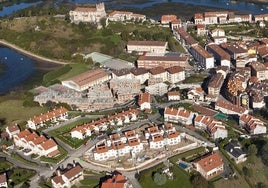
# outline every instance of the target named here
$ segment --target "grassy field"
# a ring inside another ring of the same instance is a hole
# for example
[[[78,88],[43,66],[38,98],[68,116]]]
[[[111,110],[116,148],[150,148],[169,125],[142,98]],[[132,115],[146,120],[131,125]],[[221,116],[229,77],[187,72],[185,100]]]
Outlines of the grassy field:
[[[13,153],[12,155],[11,153],[11,157],[28,165],[33,166],[38,166],[38,164],[32,161],[27,160],[23,158],[23,157],[16,153]]]
[[[41,161],[49,163],[54,163],[56,164],[63,160],[67,155],[68,153],[64,148],[58,145],[58,150],[59,148],[60,154],[57,156],[52,158],[43,156],[40,158]]]
[[[69,145],[73,148],[78,148],[84,143],[88,140],[90,139],[90,137],[84,138],[86,139],[80,140],[75,138],[71,138],[70,131],[73,128],[78,125],[82,125],[83,124],[91,121],[91,119],[85,118],[80,120],[79,120],[61,127],[57,129],[50,131],[49,134],[60,139],[61,140],[65,143]]]
[[[184,83],[200,83],[204,81],[204,79],[208,76],[205,74],[194,74],[196,75],[191,75],[191,77],[187,77],[183,82]]]
[[[260,158],[256,157],[255,156],[254,163],[252,164],[248,162],[243,163],[238,165],[238,167],[242,170],[243,167],[246,167],[252,170],[252,176],[247,178],[252,185],[255,185],[259,183],[260,182],[264,183],[267,187],[268,183],[268,167],[264,165]]]
[[[226,180],[224,179],[223,178],[218,181],[214,182],[213,184],[215,188],[239,188],[241,187],[246,188],[250,188],[250,187],[245,180],[244,177],[238,174],[237,175],[237,179],[234,178]]]
[[[6,124],[16,123],[20,123],[27,120],[35,115],[38,115],[42,113],[47,111],[47,109],[43,107],[24,107],[23,104],[23,100],[16,99],[3,97],[0,97],[0,117],[4,117],[6,120]]]
[[[81,186],[78,187],[80,188],[93,188],[98,187],[99,183],[99,178],[93,178],[85,177],[84,179],[80,181]]]
[[[153,181],[152,174],[160,169],[164,168],[164,166],[163,164],[159,164],[159,165],[141,172],[141,175],[142,177],[140,181],[141,186],[146,188],[149,187],[153,187],[170,188],[174,188],[180,185],[180,188],[190,188],[192,187],[189,174],[188,174],[178,167],[177,166],[173,166],[173,170],[174,176],[175,176],[173,180],[167,179],[167,181],[164,185],[160,186],[158,185]]]

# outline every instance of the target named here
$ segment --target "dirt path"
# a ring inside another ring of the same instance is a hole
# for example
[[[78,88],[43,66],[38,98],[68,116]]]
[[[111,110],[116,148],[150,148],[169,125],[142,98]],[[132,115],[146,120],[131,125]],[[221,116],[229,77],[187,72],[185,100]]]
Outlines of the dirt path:
[[[0,45],[2,45],[10,48],[16,51],[33,59],[40,61],[52,63],[58,64],[62,64],[62,65],[66,64],[70,64],[69,62],[65,62],[51,59],[41,56],[25,50],[19,47],[4,40],[0,40]]]

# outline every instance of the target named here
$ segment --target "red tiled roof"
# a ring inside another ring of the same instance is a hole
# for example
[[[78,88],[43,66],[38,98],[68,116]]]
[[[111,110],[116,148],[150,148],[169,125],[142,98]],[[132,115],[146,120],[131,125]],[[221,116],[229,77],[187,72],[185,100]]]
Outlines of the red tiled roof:
[[[44,114],[42,114],[36,117],[31,118],[30,120],[36,124],[41,124],[39,123],[47,121],[49,120],[53,118],[53,117],[57,117],[55,118],[59,117],[64,114],[68,112],[69,111],[65,108],[63,107],[59,107],[61,108],[55,109]]]
[[[77,84],[77,85],[82,86],[86,84],[99,79],[105,77],[109,75],[109,74],[102,69],[94,69],[96,70],[91,70],[83,73],[71,78],[70,78],[65,81],[72,81]]]
[[[138,104],[140,105],[146,102],[150,103],[151,101],[151,95],[148,93],[141,93],[139,96]]]
[[[6,173],[2,173],[1,175],[0,173],[0,184],[5,183],[7,182]]]
[[[7,128],[10,133],[20,130],[17,124],[13,124],[15,125],[8,126]]]
[[[205,157],[197,162],[197,164],[199,164],[202,169],[206,172],[208,172],[218,167],[223,165],[223,163],[222,159],[220,155],[216,153],[212,153],[214,154],[210,154],[210,155]]]
[[[180,73],[178,72],[183,72],[184,71],[182,67],[178,66],[176,66],[168,68],[165,70],[171,74]]]
[[[165,72],[165,69],[164,68],[159,66],[160,67],[156,67],[149,70],[150,74],[155,75],[160,74]]]
[[[69,180],[73,178],[82,172],[83,172],[83,168],[78,164],[76,164],[76,166],[70,169],[66,172],[63,174],[63,175],[69,179]]]
[[[56,142],[53,140],[51,139],[49,139],[47,140],[41,144],[39,145],[45,150],[47,150],[55,146],[57,146]]]
[[[96,152],[100,154],[101,153],[109,152],[108,151],[108,147],[105,143],[101,143],[103,144],[96,145]]]
[[[74,11],[81,12],[95,12],[98,10],[96,8],[84,7],[76,7]]]
[[[26,136],[31,134],[31,132],[27,129],[24,130],[17,134],[18,139],[19,138],[22,138]]]

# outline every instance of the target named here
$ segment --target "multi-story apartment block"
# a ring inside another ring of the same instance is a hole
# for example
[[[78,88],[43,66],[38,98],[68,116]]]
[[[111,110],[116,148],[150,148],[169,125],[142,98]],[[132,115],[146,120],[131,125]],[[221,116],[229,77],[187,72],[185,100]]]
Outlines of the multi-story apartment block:
[[[194,113],[190,111],[183,109],[184,108],[177,109],[166,107],[164,113],[164,120],[167,122],[181,123],[184,124],[189,125],[193,123],[193,121]]]
[[[268,72],[265,66],[263,66],[265,65],[259,62],[252,62],[250,63],[249,64],[251,68],[251,75],[257,77],[259,81],[260,80],[266,80],[266,79],[268,76]]]
[[[167,75],[166,70],[162,67],[156,67],[149,70],[149,78],[152,79],[150,78],[155,79],[161,79],[163,83],[164,82],[167,81]]]
[[[172,83],[172,84],[185,80],[185,72],[183,68],[179,66],[173,66],[175,67],[167,68],[166,70],[167,74],[167,78],[168,82]]]
[[[142,93],[139,95],[138,104],[139,105],[141,110],[151,109],[151,95],[148,93]]]
[[[164,68],[169,68],[175,66],[179,66],[184,67],[188,66],[188,57],[184,56],[155,56],[143,55],[145,56],[140,56],[138,60],[137,61],[137,66],[140,68],[144,68],[149,69],[154,68],[160,66]]]
[[[252,116],[247,114],[244,114],[240,116],[239,120],[239,124],[247,130],[249,134],[253,135],[260,134],[266,134],[267,130],[266,125],[265,127],[264,122]]]
[[[215,105],[215,110],[218,110],[226,114],[235,115],[236,115],[240,116],[244,114],[248,114],[248,110],[246,108],[232,104],[232,103],[219,100],[218,100]]]
[[[231,61],[231,56],[225,51],[220,47],[218,45],[214,44],[208,44],[206,47],[206,49],[209,53],[213,54],[214,57],[216,61],[216,64],[222,66],[226,66],[230,67]]]
[[[217,98],[220,94],[221,88],[223,84],[224,80],[224,78],[223,74],[220,73],[216,73],[218,74],[213,75],[210,81],[209,80],[208,89],[208,95],[213,98]]]
[[[149,73],[147,69],[143,68],[135,68],[137,69],[133,69],[132,68],[131,73],[133,76],[134,77],[139,80],[141,84],[142,84],[149,79]]]
[[[212,39],[215,44],[226,43],[227,41],[227,37],[225,35],[225,31],[222,29],[217,29],[219,28],[212,30],[210,34],[210,35]]]
[[[173,29],[173,33],[176,38],[184,45],[189,48],[193,46],[198,45],[198,41],[195,40],[188,32],[183,29],[185,28],[179,28],[174,30]]]
[[[195,45],[197,46],[192,46],[190,49],[191,54],[192,54],[196,61],[198,61],[200,65],[201,66],[206,69],[214,68],[214,59],[213,55],[208,52],[202,47],[199,45]]]
[[[167,46],[167,42],[157,41],[129,41],[127,44],[127,51],[128,53],[137,52],[139,54],[143,54],[148,52],[151,53],[165,53],[166,51]]]
[[[132,20],[137,21],[144,21],[146,20],[146,16],[141,14],[136,14],[132,12],[126,11],[112,11],[114,12],[110,13],[107,19],[111,21],[118,21],[116,22],[128,21]]]

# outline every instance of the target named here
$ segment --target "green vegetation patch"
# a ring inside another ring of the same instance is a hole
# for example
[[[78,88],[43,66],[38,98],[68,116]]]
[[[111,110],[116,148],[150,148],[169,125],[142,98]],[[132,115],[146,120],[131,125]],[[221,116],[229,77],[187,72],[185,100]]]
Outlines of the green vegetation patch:
[[[12,186],[20,184],[20,183],[28,181],[31,177],[32,177],[37,173],[33,170],[26,169],[20,168],[15,168],[11,170],[11,174],[9,178],[9,180],[12,180],[9,183],[10,186]]]
[[[80,181],[80,184],[84,186],[83,187],[91,188],[98,187],[99,183],[99,177],[94,178],[86,177],[84,179]]]
[[[72,128],[76,127],[74,126],[83,125],[85,123],[91,122],[91,119],[87,118],[84,118],[66,125],[54,130],[50,131],[49,134],[60,139],[62,141],[67,144],[73,148],[77,149],[78,148],[83,144],[89,140],[90,138],[91,137],[87,137],[84,139],[71,138],[70,132]]]
[[[16,153],[12,153],[11,156],[13,158],[26,164],[32,166],[38,166],[38,164],[32,161],[27,160],[18,154]]]
[[[184,83],[203,83],[204,79],[208,76],[205,74],[194,74],[196,75],[191,75],[191,76],[186,78],[183,82]]]
[[[11,168],[12,168],[13,165],[9,162],[4,159],[6,158],[0,158],[0,172],[6,171]]]

